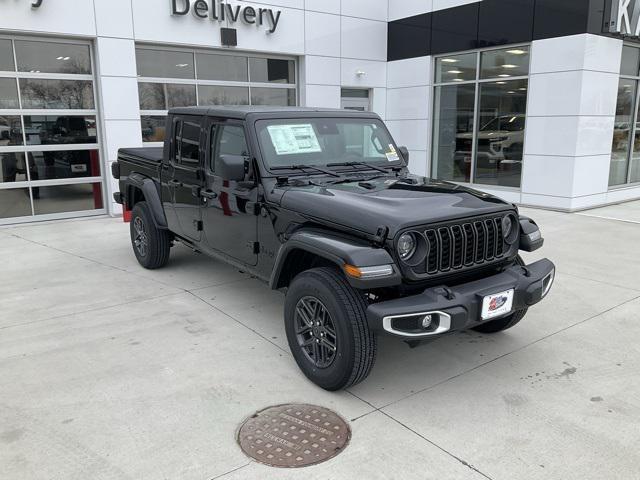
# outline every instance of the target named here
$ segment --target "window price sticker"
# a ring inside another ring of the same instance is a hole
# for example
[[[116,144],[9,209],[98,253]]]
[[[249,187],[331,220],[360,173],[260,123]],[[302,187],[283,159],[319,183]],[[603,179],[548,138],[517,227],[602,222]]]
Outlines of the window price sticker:
[[[311,124],[296,124],[294,125],[273,125],[267,127],[271,140],[278,155],[285,155],[307,153],[316,153],[322,151],[314,129]]]

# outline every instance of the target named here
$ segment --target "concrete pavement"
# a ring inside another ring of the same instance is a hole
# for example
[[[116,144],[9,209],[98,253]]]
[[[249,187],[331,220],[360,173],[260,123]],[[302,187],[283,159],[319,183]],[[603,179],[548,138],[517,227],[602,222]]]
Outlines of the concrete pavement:
[[[110,217],[0,228],[0,478],[5,479],[361,479],[635,479],[640,478],[640,256],[640,201],[577,214],[523,210],[539,222],[547,242],[543,251],[525,255],[528,262],[546,255],[559,266],[555,287],[546,301],[531,310],[524,321],[510,331],[491,336],[471,332],[454,335],[413,350],[390,338],[381,338],[377,363],[369,379],[346,392],[327,393],[303,378],[289,353],[282,323],[282,295],[243,273],[179,246],[173,249],[170,265],[156,272],[139,268],[129,246],[128,226]],[[346,451],[324,464],[297,470],[278,470],[250,461],[235,443],[235,432],[243,419],[266,406],[289,402],[312,403],[331,408],[350,421],[354,436]]]

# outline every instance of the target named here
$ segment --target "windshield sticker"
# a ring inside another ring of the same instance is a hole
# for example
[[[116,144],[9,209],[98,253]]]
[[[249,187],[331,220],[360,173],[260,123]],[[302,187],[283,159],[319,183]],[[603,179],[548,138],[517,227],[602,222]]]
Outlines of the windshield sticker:
[[[395,148],[392,144],[389,144],[389,151],[385,153],[386,157],[389,162],[397,161],[400,159],[398,154]]]
[[[285,155],[307,153],[316,153],[322,151],[312,124],[295,124],[293,125],[273,125],[267,127],[272,142],[276,151],[277,155]]]

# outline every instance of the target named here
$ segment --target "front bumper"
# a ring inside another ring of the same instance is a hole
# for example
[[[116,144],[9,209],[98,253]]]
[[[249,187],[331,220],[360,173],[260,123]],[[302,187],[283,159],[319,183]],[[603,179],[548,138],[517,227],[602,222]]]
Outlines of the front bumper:
[[[485,296],[514,289],[513,304],[511,312],[527,308],[541,301],[550,289],[555,273],[555,265],[546,258],[524,267],[515,265],[496,275],[450,288],[442,287],[429,288],[420,294],[370,305],[367,310],[367,316],[370,328],[397,336],[407,340],[420,340],[444,334],[448,332],[469,329],[496,318],[481,320],[482,303]],[[428,327],[421,327],[420,321],[427,315],[431,315],[432,321]]]

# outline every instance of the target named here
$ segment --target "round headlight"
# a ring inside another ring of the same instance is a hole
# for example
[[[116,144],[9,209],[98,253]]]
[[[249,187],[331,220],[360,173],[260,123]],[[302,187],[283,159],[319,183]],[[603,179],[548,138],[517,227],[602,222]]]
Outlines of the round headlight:
[[[509,214],[502,218],[502,233],[504,238],[507,243],[512,244],[517,240],[518,231],[518,227],[517,220],[513,215]]]
[[[417,244],[414,234],[410,233],[405,233],[399,238],[397,246],[398,253],[401,259],[405,261],[411,258],[415,252]]]

